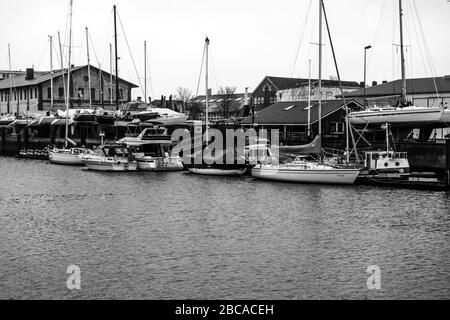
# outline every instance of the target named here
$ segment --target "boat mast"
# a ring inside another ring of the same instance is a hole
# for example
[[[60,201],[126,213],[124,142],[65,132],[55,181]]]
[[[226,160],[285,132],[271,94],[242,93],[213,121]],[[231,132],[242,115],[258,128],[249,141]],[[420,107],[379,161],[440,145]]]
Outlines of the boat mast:
[[[110,102],[112,106],[113,104],[113,69],[113,62],[112,45],[111,43],[109,44],[110,48]]]
[[[145,95],[144,100],[146,104],[147,102],[147,44],[145,40],[144,42],[144,89]]]
[[[403,17],[402,0],[399,0],[399,10],[400,32],[400,39],[401,57],[401,61],[402,83],[402,87],[401,100],[402,106],[406,105],[407,87],[406,77],[405,64],[404,48],[403,31]]]
[[[386,129],[385,127],[386,131],[386,146],[387,154],[389,154],[389,148],[390,150],[389,141],[389,124],[387,121],[385,124]]]
[[[350,163],[350,136],[351,136],[355,154],[357,162],[359,158],[355,141],[354,140],[353,134],[350,128],[348,117],[349,112],[348,107],[345,96],[345,93],[343,88],[340,74],[338,66],[335,52],[332,39],[331,34],[325,7],[323,0],[321,2],[327,30],[331,48],[334,62],[336,70],[339,86],[341,92],[344,105],[345,113],[345,125],[346,147],[345,151],[346,157],[346,163]]]
[[[319,103],[318,110],[319,130],[319,135],[321,139],[322,137],[322,0],[319,0],[319,81],[319,93]]]
[[[90,61],[89,42],[89,36],[88,29],[86,26],[86,33],[87,51],[87,58],[88,76],[88,85],[89,103],[89,107],[92,108],[92,104],[91,85],[91,78]]]
[[[209,70],[208,68],[209,60],[208,53],[208,49],[210,42],[209,38],[207,37],[205,41],[206,63],[206,68],[205,66],[206,74],[205,80],[206,82],[206,122],[205,120],[206,126],[206,133],[205,131],[206,137],[206,141],[208,144],[209,140],[209,94],[208,75]]]
[[[71,56],[72,34],[72,14],[73,0],[70,0],[70,4],[69,25],[70,25],[69,30],[69,47],[68,58],[67,81],[66,102],[66,112],[65,143],[65,148],[69,147],[68,146],[68,118],[70,99],[70,80],[71,60]]]
[[[8,113],[10,113],[10,101],[11,101],[13,96],[12,81],[12,77],[11,60],[11,55],[10,44],[8,44],[8,61],[9,69],[10,75],[9,73],[10,95],[8,101]]]
[[[308,137],[312,136],[311,135],[311,59],[308,60],[309,64],[309,79],[308,86],[309,84],[308,101]]]
[[[58,30],[58,39],[59,45],[60,57],[60,61],[61,71],[65,70],[64,69],[63,53],[62,48],[61,40],[60,36],[60,32]],[[64,71],[62,74],[63,89],[65,102],[66,104],[66,95],[65,93],[66,89],[65,80]]]
[[[51,98],[51,110],[53,110],[54,101],[53,84],[53,38],[50,34],[49,38],[50,40],[50,79],[51,95],[50,100]]]
[[[119,89],[118,70],[118,51],[117,32],[117,12],[116,5],[113,6],[114,12],[114,29],[115,49],[115,75],[116,79],[115,79],[116,99],[116,109],[119,110]]]
[[[99,67],[100,85],[100,100],[102,109],[104,109],[104,76],[101,64],[99,62]]]

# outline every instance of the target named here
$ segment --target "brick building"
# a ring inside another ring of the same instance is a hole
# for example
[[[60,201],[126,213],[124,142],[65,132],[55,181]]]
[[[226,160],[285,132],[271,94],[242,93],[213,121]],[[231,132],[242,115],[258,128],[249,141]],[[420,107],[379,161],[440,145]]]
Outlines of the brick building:
[[[260,84],[255,89],[252,96],[256,111],[259,111],[277,102],[284,101],[307,101],[309,79],[301,78],[292,78],[280,77],[266,76]],[[332,80],[322,80],[322,91],[323,99],[328,100],[335,99],[335,95],[340,92],[339,84],[338,81]],[[349,81],[342,81],[343,88],[345,92],[356,90],[361,88],[357,82]],[[314,96],[311,100],[317,100],[318,80],[316,79],[311,79],[312,93]]]
[[[0,114],[17,113],[17,114],[36,113],[43,113],[47,111],[54,111],[65,108],[65,88],[67,85],[67,70],[54,70],[53,75],[48,71],[44,72],[27,69],[27,72],[14,72],[11,77],[7,71],[1,73],[0,82]],[[106,109],[111,109],[115,108],[115,78],[113,75],[111,84],[111,78],[110,74],[93,66],[90,67],[91,73],[91,87],[89,91],[88,76],[88,65],[71,68],[70,92],[71,102],[71,108],[82,108],[89,107],[89,95],[91,95],[93,106],[101,106]],[[138,87],[135,84],[119,78],[119,92],[120,102],[127,102],[131,100],[131,90]],[[51,99],[52,95],[51,86],[51,82],[53,82],[53,108],[51,105]]]

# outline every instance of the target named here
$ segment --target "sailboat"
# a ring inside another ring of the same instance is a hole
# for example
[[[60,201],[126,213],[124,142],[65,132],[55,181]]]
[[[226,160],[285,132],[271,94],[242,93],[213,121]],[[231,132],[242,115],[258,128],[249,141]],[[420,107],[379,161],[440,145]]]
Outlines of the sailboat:
[[[70,20],[69,37],[68,68],[67,69],[67,87],[65,100],[66,104],[65,121],[65,143],[64,148],[60,149],[56,148],[49,149],[48,154],[50,162],[55,164],[72,165],[84,165],[80,157],[80,155],[91,152],[85,148],[69,148],[69,143],[76,147],[76,143],[68,138],[69,126],[69,122],[70,84],[71,58],[72,34],[72,16],[73,0],[70,0],[70,9],[69,18]],[[53,97],[53,92],[51,89],[51,94]],[[52,44],[50,47],[52,48]],[[51,63],[52,66],[52,60]]]
[[[349,113],[349,120],[352,125],[361,125],[374,124],[383,125],[387,122],[393,124],[399,123],[403,124],[407,123],[412,124],[437,123],[442,121],[443,122],[450,120],[450,111],[443,108],[445,107],[433,107],[429,108],[425,107],[419,107],[407,104],[407,86],[404,49],[403,34],[403,15],[402,0],[399,0],[399,12],[400,34],[401,66],[402,79],[401,84],[402,86],[400,100],[397,106],[377,106],[361,111]]]
[[[225,149],[215,150],[214,154],[206,156],[204,151],[209,147],[203,144],[198,154],[194,154],[190,159],[191,160],[189,164],[184,163],[184,167],[190,172],[196,174],[204,175],[227,176],[237,176],[245,174],[247,170],[245,162],[245,157],[238,159],[234,151],[234,164],[226,164],[227,155],[233,150]],[[209,102],[208,69],[208,49],[210,42],[209,38],[206,38],[205,43],[206,65],[205,71],[206,77],[206,108],[205,112],[206,124],[206,144],[209,144]],[[196,157],[202,157],[202,163],[198,164],[194,161]]]
[[[308,183],[329,184],[350,185],[354,183],[360,172],[360,168],[355,168],[351,166],[344,166],[340,167],[328,164],[321,161],[310,161],[303,157],[298,157],[296,160],[286,164],[259,164],[252,169],[252,176],[260,179],[285,182]],[[315,140],[310,144],[304,147],[292,147],[298,151],[303,149],[316,150],[321,150],[322,134],[322,96],[319,94],[319,133]],[[319,89],[319,93],[322,91],[322,17],[324,7],[323,0],[319,0]],[[347,165],[349,158],[348,145],[349,137],[347,131],[347,148],[346,152],[347,156]]]

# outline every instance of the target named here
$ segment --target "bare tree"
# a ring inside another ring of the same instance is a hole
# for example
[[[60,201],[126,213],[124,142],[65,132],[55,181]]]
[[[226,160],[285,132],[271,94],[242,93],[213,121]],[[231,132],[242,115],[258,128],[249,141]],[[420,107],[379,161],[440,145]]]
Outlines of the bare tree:
[[[181,111],[185,112],[186,111],[186,107],[189,101],[191,101],[193,97],[191,90],[182,87],[178,87],[176,90],[176,100],[182,101],[183,105],[183,110]]]
[[[216,97],[216,101],[218,109],[222,115],[224,119],[228,119],[231,116],[235,115],[240,109],[240,103],[236,99],[235,95],[236,87],[220,87],[220,88]]]
[[[202,106],[202,104],[198,102],[194,101],[194,99],[193,99],[187,103],[186,106],[186,111],[188,111],[190,115],[189,119],[192,120],[197,120],[199,116],[203,113]]]

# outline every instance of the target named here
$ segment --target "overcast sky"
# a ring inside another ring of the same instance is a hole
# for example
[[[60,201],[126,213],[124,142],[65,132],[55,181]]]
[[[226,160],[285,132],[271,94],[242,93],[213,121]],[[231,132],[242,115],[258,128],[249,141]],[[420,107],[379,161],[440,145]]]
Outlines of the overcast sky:
[[[210,87],[215,91],[221,86],[236,86],[239,92],[243,92],[246,86],[253,90],[266,75],[308,78],[308,59],[312,60],[312,76],[317,78],[318,62],[318,46],[310,43],[318,41],[318,0],[194,0],[190,1],[174,0],[74,0],[73,16],[74,56],[74,65],[86,64],[86,42],[83,28],[89,27],[92,40],[91,47],[91,63],[98,66],[98,61],[109,72],[109,43],[113,42],[112,6],[116,3],[125,32],[125,36],[119,23],[119,64],[120,76],[139,85],[139,83],[125,39],[127,37],[140,79],[144,77],[144,40],[148,43],[149,71],[151,78],[148,83],[149,93],[154,98],[174,93],[177,87],[187,87],[195,93],[197,89],[205,36],[211,39]],[[398,9],[398,0],[325,0],[326,7],[342,79],[359,82],[363,80],[364,45],[373,45],[373,49],[368,52],[368,82],[396,79],[400,77],[399,53],[392,44],[399,44]],[[57,32],[61,31],[63,39],[66,30],[69,0],[0,0],[0,33],[0,69],[8,69],[8,42],[11,46],[12,69],[23,69],[33,65],[38,70],[49,70],[49,44],[48,35],[54,35],[57,48]],[[450,3],[445,0],[404,0],[405,43],[407,47],[407,77],[443,76],[450,73]],[[324,33],[324,78],[335,75],[329,42]],[[142,96],[142,90],[135,89],[133,96]],[[200,93],[204,92],[203,78]],[[311,2],[310,15],[306,14]],[[425,42],[429,49],[427,53]]]

